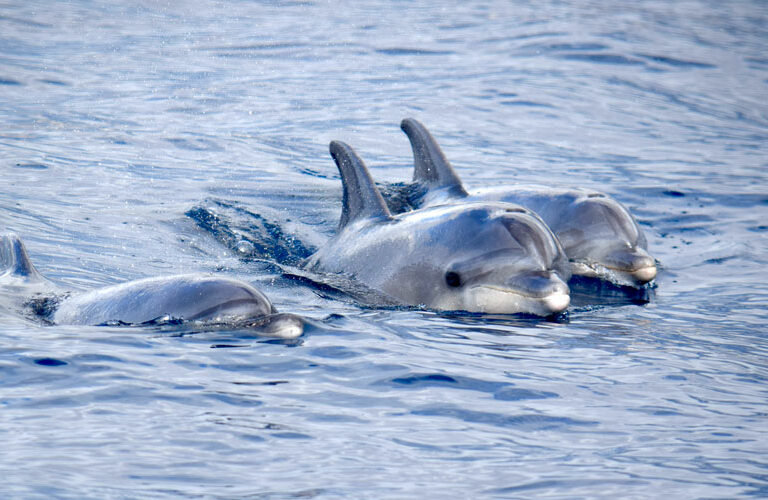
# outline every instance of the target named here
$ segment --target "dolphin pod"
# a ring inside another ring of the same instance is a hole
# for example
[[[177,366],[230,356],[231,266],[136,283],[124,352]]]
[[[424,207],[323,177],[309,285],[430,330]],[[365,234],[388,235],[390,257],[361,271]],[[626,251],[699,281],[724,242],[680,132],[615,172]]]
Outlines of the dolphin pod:
[[[410,140],[414,159],[414,183],[418,185],[421,193],[413,202],[417,208],[456,203],[485,202],[508,202],[521,205],[538,214],[558,238],[571,264],[571,272],[575,275],[597,278],[628,286],[640,286],[654,279],[657,273],[656,262],[648,252],[646,238],[631,213],[622,204],[603,193],[585,188],[559,188],[535,185],[511,185],[467,191],[457,174],[428,130],[415,119],[405,118],[400,126]]]
[[[558,313],[566,309],[570,302],[567,281],[571,270],[560,244],[543,221],[530,210],[508,203],[480,202],[432,206],[397,215],[391,214],[364,163],[351,147],[334,140],[330,145],[330,152],[340,172],[343,186],[342,210],[338,232],[329,242],[304,262],[304,267],[313,272],[347,275],[394,298],[404,305],[421,306],[439,310],[461,310],[490,313],[527,313],[545,316]]]
[[[347,144],[333,140],[328,148],[341,176],[343,192],[342,209],[337,234],[300,265],[307,271],[322,275],[341,275],[380,293],[382,302],[434,309],[506,314],[523,313],[546,316],[562,312],[570,305],[569,279],[573,276],[592,277],[624,286],[641,287],[656,278],[656,260],[648,253],[646,238],[631,213],[621,204],[602,192],[581,188],[559,188],[535,185],[512,185],[468,191],[429,131],[418,121],[408,117],[400,123],[411,144],[414,161],[413,185],[408,190],[413,211],[392,214],[360,156]],[[293,339],[303,334],[304,321],[296,315],[278,313],[265,295],[250,284],[232,278],[199,274],[146,278],[78,294],[62,293],[35,269],[19,236],[9,233],[0,236],[0,306],[20,301],[19,297],[49,297],[43,316],[55,324],[92,325],[115,324],[144,324],[166,318],[188,322],[248,326],[261,335]]]
[[[137,325],[167,318],[200,324],[235,324],[251,328],[260,335],[288,339],[296,338],[303,333],[303,320],[296,315],[279,313],[263,293],[249,284],[232,278],[195,274],[142,279],[102,288],[80,294],[60,294],[55,309],[49,316],[53,323],[77,325],[128,324]],[[0,235],[0,282],[16,296],[43,294],[53,295],[57,290],[35,268],[22,241],[15,233]]]

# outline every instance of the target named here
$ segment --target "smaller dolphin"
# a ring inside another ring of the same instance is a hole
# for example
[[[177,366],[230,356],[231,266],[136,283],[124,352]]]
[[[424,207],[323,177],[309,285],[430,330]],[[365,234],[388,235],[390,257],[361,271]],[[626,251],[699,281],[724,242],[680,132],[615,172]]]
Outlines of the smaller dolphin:
[[[164,318],[200,323],[216,324],[229,323],[252,327],[261,335],[290,339],[300,336],[303,332],[303,321],[298,316],[278,313],[265,295],[250,284],[232,278],[203,275],[179,275],[136,280],[79,294],[59,294],[60,300],[54,300],[55,309],[49,316],[53,323],[74,325],[133,324],[137,325]],[[21,239],[15,234],[0,235],[0,284],[17,296],[37,294],[55,292],[55,288],[36,270]]]
[[[645,235],[630,212],[619,202],[602,193],[588,189],[572,189],[533,185],[500,186],[468,192],[430,132],[418,120],[407,118],[401,122],[401,128],[409,138],[412,147],[415,165],[413,180],[422,193],[412,201],[417,208],[457,202],[509,202],[521,205],[538,214],[558,238],[571,264],[571,271],[575,275],[597,278],[628,286],[640,286],[654,279],[657,273],[656,262],[648,252]]]
[[[404,305],[423,306],[434,309],[508,314],[525,313],[546,316],[564,311],[571,301],[566,283],[570,273],[565,255],[553,234],[537,216],[522,207],[504,203],[473,203],[426,208],[394,216],[390,213],[367,168],[351,147],[334,140],[330,145],[330,152],[340,172],[343,186],[342,212],[337,235],[304,262],[303,266],[311,272],[342,274],[392,297]]]

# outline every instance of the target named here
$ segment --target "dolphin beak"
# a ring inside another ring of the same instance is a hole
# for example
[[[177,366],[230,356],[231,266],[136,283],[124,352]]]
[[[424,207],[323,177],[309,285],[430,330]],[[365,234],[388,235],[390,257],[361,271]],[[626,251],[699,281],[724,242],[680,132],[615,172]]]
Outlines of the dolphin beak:
[[[274,313],[263,317],[252,320],[249,326],[261,335],[267,337],[272,337],[289,340],[298,338],[303,334],[305,323],[304,319],[294,314],[286,313]]]
[[[550,311],[551,314],[555,314],[563,311],[567,309],[570,304],[570,297],[569,293],[554,293],[542,299],[543,306]]]
[[[613,251],[605,256],[604,265],[609,269],[620,272],[625,273],[638,284],[641,285],[653,280],[657,274],[657,269],[655,261],[645,250],[639,247],[632,248],[624,248]]]
[[[638,269],[631,273],[632,277],[640,284],[644,284],[649,282],[655,278],[657,274],[657,269],[655,264],[654,264]]]
[[[554,314],[564,311],[570,304],[570,291],[568,286],[565,282],[557,273],[549,271],[527,273],[516,277],[506,284],[512,289],[523,295],[535,300],[540,306],[543,315]]]

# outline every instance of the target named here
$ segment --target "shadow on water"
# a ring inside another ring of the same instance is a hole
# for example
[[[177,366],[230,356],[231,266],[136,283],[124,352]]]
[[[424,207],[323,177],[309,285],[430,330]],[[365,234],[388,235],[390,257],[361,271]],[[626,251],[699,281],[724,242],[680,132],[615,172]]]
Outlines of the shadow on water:
[[[652,302],[655,296],[655,285],[647,285],[637,288],[626,286],[622,286],[594,278],[575,276],[568,282],[571,293],[571,308],[589,308],[598,305],[602,307],[633,305],[644,305]]]
[[[303,270],[299,267],[302,261],[314,253],[315,249],[304,243],[299,237],[285,233],[278,223],[267,220],[264,216],[233,203],[219,200],[210,200],[207,206],[197,206],[185,212],[202,230],[212,235],[216,240],[244,262],[262,264],[278,275],[288,284],[300,284],[308,287],[319,296],[323,298],[353,303],[364,306],[399,307],[400,302],[389,296],[342,275],[320,275]]]
[[[281,265],[296,265],[314,253],[315,249],[308,246],[294,236],[286,234],[278,224],[267,220],[259,214],[233,203],[217,200],[211,200],[207,203],[213,207],[197,206],[185,212],[201,229],[211,234],[214,238],[244,261],[261,260],[271,261]],[[218,210],[224,214],[220,215],[213,211]]]
[[[568,324],[569,320],[569,316],[567,311],[544,317],[524,313],[510,314],[495,314],[479,313],[464,311],[435,311],[435,314],[450,320],[458,324],[477,327],[496,326],[502,326],[516,328],[524,328],[542,325],[547,325]]]

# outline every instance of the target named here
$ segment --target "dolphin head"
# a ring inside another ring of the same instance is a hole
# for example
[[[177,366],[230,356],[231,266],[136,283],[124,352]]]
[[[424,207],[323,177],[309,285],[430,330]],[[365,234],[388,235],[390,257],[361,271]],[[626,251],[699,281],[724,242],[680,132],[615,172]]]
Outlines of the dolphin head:
[[[429,261],[434,274],[423,282],[431,282],[432,290],[423,294],[430,297],[424,304],[435,309],[507,314],[524,313],[546,316],[562,312],[570,303],[569,289],[566,282],[570,275],[568,263],[560,244],[545,224],[530,211],[511,204],[469,203],[465,205],[438,207],[446,221],[434,227]]]
[[[304,322],[296,315],[279,313],[266,296],[258,289],[247,283],[227,276],[193,275],[166,276],[137,280],[98,289],[64,299],[52,318],[56,324],[99,325],[112,322],[136,325],[151,323],[163,318],[171,318],[207,325],[225,324],[250,328],[264,336],[292,339],[302,335]]]
[[[600,193],[591,193],[574,201],[553,229],[570,259],[573,273],[578,275],[608,279],[623,285],[638,286],[651,281],[657,274],[656,261],[648,254],[645,236],[630,212],[618,202]]]

